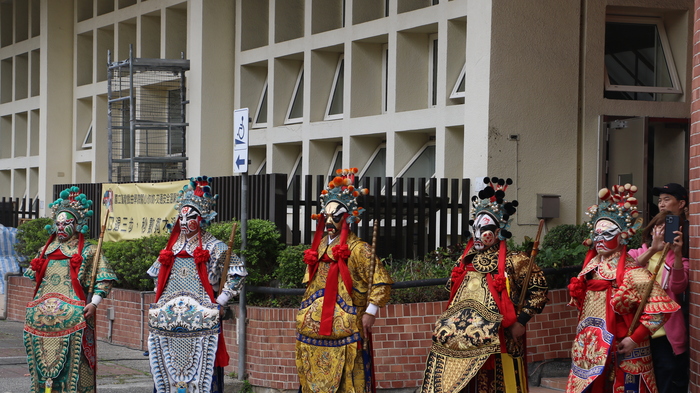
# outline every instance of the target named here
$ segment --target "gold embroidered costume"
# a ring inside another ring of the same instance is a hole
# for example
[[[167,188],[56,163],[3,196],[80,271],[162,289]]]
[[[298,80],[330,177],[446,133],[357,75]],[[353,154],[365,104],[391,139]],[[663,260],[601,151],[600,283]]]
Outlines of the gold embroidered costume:
[[[503,318],[489,288],[486,275],[496,273],[500,247],[494,246],[482,253],[472,250],[466,256],[466,260],[472,259],[473,269],[467,269],[466,275],[445,312],[439,316],[433,334],[433,344],[429,353],[421,393],[461,392],[468,385],[476,392],[505,392],[506,384],[527,389],[521,384],[525,379],[523,364],[524,347],[522,339],[514,339],[509,330],[500,326]],[[547,302],[547,283],[540,269],[535,266],[527,287],[527,296],[519,320],[525,322],[542,311]],[[506,258],[506,271],[511,300],[516,304],[524,283],[529,259],[524,253],[509,253]]]
[[[525,326],[532,316],[541,312],[548,301],[547,294],[547,284],[541,270],[524,253],[507,252],[506,240],[512,236],[508,230],[511,217],[516,213],[517,201],[508,202],[504,200],[506,190],[512,179],[484,178],[486,186],[472,200],[471,238],[462,256],[453,270],[448,285],[450,299],[447,310],[438,317],[433,334],[433,344],[426,363],[426,369],[420,393],[492,393],[527,392],[527,378],[524,365],[524,340]]]
[[[322,192],[320,197],[322,213],[312,215],[312,219],[318,220],[313,242],[310,248],[304,252],[304,261],[307,265],[303,281],[307,286],[297,317],[296,365],[301,385],[300,393],[357,393],[374,391],[374,386],[371,340],[371,328],[374,323],[378,308],[384,306],[389,300],[392,281],[381,261],[374,256],[372,248],[350,231],[349,225],[360,221],[359,217],[364,209],[357,205],[356,197],[369,193],[367,189],[354,189],[354,177],[358,168],[337,170],[337,175]]]
[[[347,242],[351,254],[347,261],[348,269],[352,278],[352,296],[348,293],[339,275],[338,292],[332,324],[332,333],[329,337],[319,334],[326,282],[331,263],[326,258],[335,261],[331,249],[339,243],[339,236],[328,244],[328,236],[324,236],[318,249],[320,260],[317,271],[307,288],[300,308],[297,315],[296,363],[303,392],[365,392],[364,362],[361,355],[362,325],[361,318],[369,302],[382,307],[389,301],[392,281],[381,261],[376,261],[372,290],[368,292],[369,262],[372,257],[370,245],[350,232]],[[309,269],[307,268],[303,283],[309,283]]]

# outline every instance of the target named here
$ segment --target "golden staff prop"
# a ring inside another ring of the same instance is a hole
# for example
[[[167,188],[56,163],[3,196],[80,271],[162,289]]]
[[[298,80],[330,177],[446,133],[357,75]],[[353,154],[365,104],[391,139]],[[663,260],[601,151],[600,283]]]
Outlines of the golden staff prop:
[[[631,336],[636,328],[642,313],[650,296],[651,292],[653,288],[653,285],[656,280],[661,267],[661,266],[666,264],[666,257],[668,252],[670,248],[670,243],[665,243],[661,258],[659,262],[655,267],[652,273],[652,276],[640,302],[627,334],[627,336]],[[624,261],[618,261],[618,263],[624,263]]]
[[[529,262],[527,272],[525,277],[524,286],[521,290],[518,306],[516,312],[516,317],[520,312],[524,305],[526,293],[528,289],[529,283],[534,265],[534,262],[539,250],[539,243],[542,231],[544,224],[544,219],[540,219],[538,229],[534,243],[532,248]]]
[[[230,265],[230,261],[233,247],[234,243],[235,235],[237,228],[237,224],[235,221],[232,226],[231,233],[229,240],[227,244],[228,248],[225,255],[225,259],[223,269],[221,275],[219,289],[219,293],[221,293],[227,280],[228,272]]]
[[[372,287],[377,258],[376,253],[376,248],[379,224],[379,218],[375,218],[373,230],[371,249],[371,257],[369,269],[369,273],[367,297],[367,302],[369,303]],[[376,393],[376,383],[374,365],[374,358],[371,334],[371,331],[363,341],[363,349],[367,352],[370,364],[369,367],[371,377],[369,383],[368,389],[372,393]]]
[[[91,275],[88,290],[87,303],[91,302],[94,292],[94,287],[96,279],[99,261],[100,260],[103,241],[110,212],[110,209],[107,209],[104,221],[101,227],[101,230],[95,254],[93,258],[93,262]]]

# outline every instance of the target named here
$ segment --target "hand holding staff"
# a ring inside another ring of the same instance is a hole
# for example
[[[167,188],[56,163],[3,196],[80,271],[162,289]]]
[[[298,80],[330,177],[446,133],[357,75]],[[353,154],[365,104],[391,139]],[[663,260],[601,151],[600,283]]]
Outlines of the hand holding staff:
[[[222,291],[227,280],[228,276],[228,272],[230,265],[230,261],[233,247],[234,243],[235,235],[237,228],[237,224],[235,221],[232,226],[231,233],[229,240],[227,244],[228,248],[226,252],[225,257],[223,268],[221,274],[219,289],[219,294]]]
[[[519,314],[525,302],[525,297],[528,289],[529,283],[534,265],[534,262],[539,250],[539,243],[544,223],[544,219],[540,219],[538,229],[535,240],[533,244],[526,274],[523,286],[521,290],[520,296],[516,311],[516,317],[518,313]]]
[[[655,267],[653,271],[648,285],[646,288],[631,324],[630,325],[627,336],[631,336],[634,332],[640,319],[642,313],[650,296],[651,292],[653,288],[653,285],[656,280],[661,267],[665,264],[667,254],[670,248],[670,243],[666,243],[664,246],[661,257],[658,263]],[[617,263],[624,263],[624,261],[620,261]]]
[[[93,296],[95,283],[98,269],[98,265],[100,260],[103,241],[104,236],[106,229],[110,212],[110,209],[107,209],[105,216],[104,221],[101,227],[101,230],[95,254],[93,258],[92,270],[89,283],[87,301],[88,303],[91,302]]]

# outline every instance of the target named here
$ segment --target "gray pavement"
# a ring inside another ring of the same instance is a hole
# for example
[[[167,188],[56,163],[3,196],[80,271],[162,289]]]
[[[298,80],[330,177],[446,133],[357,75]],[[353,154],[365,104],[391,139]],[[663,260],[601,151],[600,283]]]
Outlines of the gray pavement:
[[[142,351],[108,343],[98,340],[98,392],[103,393],[153,393],[153,388],[148,357]],[[22,341],[23,323],[0,319],[0,393],[19,393],[28,392],[30,388],[30,378],[28,372],[25,349]],[[225,384],[225,392],[230,393],[241,391],[242,382],[227,377]]]

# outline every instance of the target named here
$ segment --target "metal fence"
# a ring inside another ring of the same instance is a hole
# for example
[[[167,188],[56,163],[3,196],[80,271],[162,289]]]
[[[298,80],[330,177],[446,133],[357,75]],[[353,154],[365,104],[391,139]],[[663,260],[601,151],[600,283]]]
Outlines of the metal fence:
[[[470,179],[402,178],[378,177],[374,178],[364,178],[356,186],[370,189],[369,195],[358,197],[358,204],[366,209],[361,222],[353,225],[353,231],[367,241],[371,241],[374,219],[380,221],[377,245],[377,254],[399,258],[411,258],[420,257],[437,248],[462,242],[462,234],[468,234]],[[249,175],[248,188],[248,218],[269,220],[275,223],[281,235],[281,241],[290,245],[310,244],[315,226],[310,218],[311,214],[319,211],[319,194],[329,179],[322,175],[296,176],[288,183],[286,174]],[[216,221],[224,221],[240,218],[241,214],[241,176],[213,177],[211,184],[213,193],[219,194]],[[54,184],[54,197],[67,187],[77,185],[86,196],[96,202],[93,206],[94,214],[90,221],[91,237],[97,237],[100,226],[101,201],[102,183]]]
[[[16,227],[25,220],[37,218],[39,213],[39,199],[25,198],[9,198],[3,197],[0,200],[0,224],[7,227]]]

